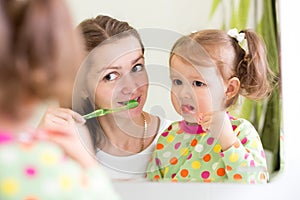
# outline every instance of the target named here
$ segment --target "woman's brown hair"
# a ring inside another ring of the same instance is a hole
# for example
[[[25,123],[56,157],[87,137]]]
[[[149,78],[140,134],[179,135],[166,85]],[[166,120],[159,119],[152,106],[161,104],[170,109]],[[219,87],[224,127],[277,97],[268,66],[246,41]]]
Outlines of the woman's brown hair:
[[[96,47],[104,42],[108,41],[111,38],[119,38],[117,37],[113,37],[119,35],[122,37],[131,36],[137,38],[141,46],[143,53],[144,51],[144,47],[142,42],[140,36],[137,31],[126,22],[118,20],[109,16],[103,15],[98,15],[97,17],[84,20],[78,26],[78,27],[81,32],[84,39],[86,51],[90,52],[91,51]]]

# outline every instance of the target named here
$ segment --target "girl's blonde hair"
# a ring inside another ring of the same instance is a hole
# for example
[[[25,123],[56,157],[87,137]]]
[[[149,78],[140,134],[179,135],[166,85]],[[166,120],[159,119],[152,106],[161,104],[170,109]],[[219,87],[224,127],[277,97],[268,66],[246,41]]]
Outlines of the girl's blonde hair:
[[[81,63],[82,48],[79,34],[76,34],[67,8],[64,2],[60,0],[29,0],[25,1],[15,0],[0,0],[0,24],[1,32],[6,33],[1,35],[1,42],[6,41],[0,47],[0,108],[1,112],[16,117],[20,115],[19,109],[22,105],[23,101],[29,98],[44,100],[50,98],[57,98],[66,97],[61,100],[66,100],[71,97],[72,88],[77,68]]]
[[[240,81],[240,85],[239,94],[254,100],[258,100],[268,96],[270,93],[274,76],[268,65],[266,48],[262,39],[254,32],[248,29],[240,31],[245,34],[245,38],[247,42],[248,50],[247,52],[241,47],[236,39],[230,36],[225,31],[212,29],[210,30],[202,30],[180,38],[176,42],[173,46],[170,56],[170,62],[174,55],[178,56],[183,60],[197,66],[217,66],[218,69],[222,77],[225,82],[233,77],[237,77]],[[227,103],[227,107],[235,103],[239,95],[237,95]]]

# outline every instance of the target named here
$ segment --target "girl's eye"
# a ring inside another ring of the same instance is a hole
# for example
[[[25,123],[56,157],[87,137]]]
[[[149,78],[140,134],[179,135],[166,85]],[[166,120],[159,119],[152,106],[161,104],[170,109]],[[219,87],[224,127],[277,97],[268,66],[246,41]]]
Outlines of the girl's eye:
[[[182,81],[178,79],[174,79],[173,82],[174,85],[182,85]]]
[[[145,65],[140,64],[136,64],[131,70],[133,72],[138,72],[142,70],[143,70],[144,66]]]
[[[118,76],[118,73],[115,72],[107,74],[104,78],[104,80],[111,81],[115,80]]]
[[[200,87],[207,85],[206,84],[200,81],[193,81],[192,85],[193,83],[193,86]]]

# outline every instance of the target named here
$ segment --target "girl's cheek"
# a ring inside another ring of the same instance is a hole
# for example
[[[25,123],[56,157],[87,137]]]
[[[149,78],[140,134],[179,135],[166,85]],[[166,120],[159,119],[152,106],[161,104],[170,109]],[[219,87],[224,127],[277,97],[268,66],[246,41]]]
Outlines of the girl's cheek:
[[[180,107],[178,99],[178,96],[172,91],[171,97],[171,101],[177,113],[180,114],[181,110],[180,112]]]
[[[213,108],[212,104],[212,100],[210,95],[206,94],[203,94],[198,96],[198,101],[197,99],[198,103],[198,113],[204,113],[211,112]]]

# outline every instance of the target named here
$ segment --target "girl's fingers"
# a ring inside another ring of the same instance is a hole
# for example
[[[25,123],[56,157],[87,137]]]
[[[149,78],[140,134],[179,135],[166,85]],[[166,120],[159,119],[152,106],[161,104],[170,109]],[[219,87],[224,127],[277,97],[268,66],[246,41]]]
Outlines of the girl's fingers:
[[[203,113],[201,112],[199,113],[197,113],[196,116],[196,120],[198,124],[201,124],[203,120]]]
[[[211,111],[213,112],[208,112],[204,114],[203,113],[199,113],[198,116],[198,124],[202,126],[203,130],[209,130],[212,122],[213,122],[214,118],[214,115],[218,112]]]
[[[205,130],[209,130],[210,128],[211,123],[211,119],[208,119],[204,121],[201,123],[202,128]]]

